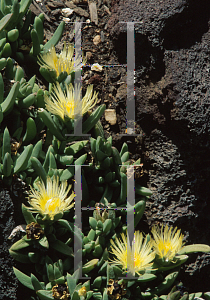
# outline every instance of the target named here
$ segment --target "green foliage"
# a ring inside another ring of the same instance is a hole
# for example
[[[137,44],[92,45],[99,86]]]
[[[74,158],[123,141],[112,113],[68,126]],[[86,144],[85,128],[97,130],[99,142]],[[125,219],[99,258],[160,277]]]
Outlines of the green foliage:
[[[9,249],[10,255],[19,262],[27,264],[28,274],[23,273],[14,267],[14,272],[19,281],[34,292],[41,300],[54,299],[54,290],[60,285],[65,288],[71,300],[99,299],[108,300],[109,279],[117,280],[118,284],[126,284],[126,295],[122,299],[133,299],[192,300],[197,297],[201,297],[203,293],[189,294],[180,292],[175,286],[168,295],[161,295],[169,292],[171,288],[176,282],[181,265],[185,263],[190,253],[198,252],[209,253],[210,249],[208,245],[197,244],[184,246],[175,254],[173,259],[164,263],[155,253],[152,267],[141,270],[141,276],[134,279],[126,278],[126,273],[120,264],[116,265],[110,264],[111,252],[111,238],[114,242],[119,237],[121,232],[126,233],[126,213],[134,213],[134,228],[139,224],[145,210],[146,201],[152,194],[151,190],[135,182],[135,205],[127,204],[127,196],[130,192],[129,179],[134,166],[140,165],[140,159],[133,163],[129,159],[129,148],[125,142],[119,150],[112,145],[112,137],[105,139],[102,125],[100,121],[106,106],[101,104],[93,112],[89,111],[83,115],[82,128],[82,134],[91,133],[96,137],[80,141],[80,137],[74,135],[75,120],[57,116],[47,111],[45,101],[52,90],[52,84],[59,83],[62,90],[70,83],[74,84],[74,70],[69,75],[65,70],[59,74],[53,69],[47,69],[45,65],[40,67],[40,73],[49,83],[49,91],[43,91],[36,82],[36,76],[26,80],[24,69],[14,61],[21,63],[36,63],[38,55],[45,53],[58,43],[61,38],[65,24],[62,20],[52,38],[44,45],[44,14],[34,17],[29,9],[32,0],[0,0],[0,6],[0,130],[0,175],[5,184],[11,185],[13,180],[17,177],[38,189],[38,181],[42,180],[46,186],[49,177],[54,180],[67,181],[68,185],[72,184],[76,167],[87,165],[81,170],[82,182],[82,206],[95,208],[92,214],[84,215],[84,227],[82,231],[73,223],[74,211],[59,210],[61,205],[58,200],[58,212],[53,219],[36,214],[22,203],[22,211],[26,224],[25,235],[20,237]],[[74,270],[74,259],[77,254],[82,258],[82,264],[78,266],[78,271]],[[43,196],[52,210],[57,200],[53,196],[49,199]],[[91,281],[80,282],[80,274],[85,277],[91,276]],[[74,245],[78,243],[82,247],[77,253],[73,253]],[[147,245],[153,241],[149,234],[145,238]],[[205,292],[204,296],[206,300],[210,300],[210,292]],[[30,269],[33,264],[34,273],[33,275]],[[124,276],[121,282],[117,279]],[[13,124],[9,123],[12,118]]]
[[[45,45],[43,44],[44,36],[43,22],[44,20],[42,13],[41,15],[35,17],[33,23],[31,11],[28,9],[32,1],[33,0],[26,0],[18,2],[18,0],[11,0],[9,3],[3,0],[1,0],[0,16],[2,16],[0,20],[0,58],[6,58],[11,56],[19,62],[21,63],[25,60],[36,60],[41,51],[45,51],[49,49],[51,45],[56,45],[59,41],[62,35],[65,25],[64,21],[61,22],[53,36]],[[23,51],[24,47],[28,50],[28,55],[23,55]],[[31,43],[34,45],[30,48],[27,48]],[[26,45],[24,45],[24,41],[26,41]]]

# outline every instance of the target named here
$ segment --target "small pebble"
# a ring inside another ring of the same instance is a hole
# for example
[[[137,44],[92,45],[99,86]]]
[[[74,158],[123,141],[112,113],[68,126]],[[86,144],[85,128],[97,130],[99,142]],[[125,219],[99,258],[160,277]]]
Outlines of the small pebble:
[[[96,63],[92,65],[91,68],[92,71],[96,71],[101,72],[103,70],[102,66],[97,63]]]
[[[105,112],[105,120],[111,124],[111,125],[115,125],[117,121],[116,113],[115,109],[106,109]]]
[[[89,60],[92,58],[92,52],[88,51],[86,53],[86,59]]]
[[[101,42],[104,42],[105,38],[104,33],[105,32],[101,31],[101,37],[100,35],[101,39]]]
[[[94,45],[98,45],[101,41],[101,36],[100,35],[96,35],[93,39],[93,41]]]
[[[67,8],[63,8],[61,11],[63,16],[67,18],[68,17],[74,12],[73,9]]]
[[[63,17],[63,21],[66,23],[70,22],[71,19],[67,17]]]

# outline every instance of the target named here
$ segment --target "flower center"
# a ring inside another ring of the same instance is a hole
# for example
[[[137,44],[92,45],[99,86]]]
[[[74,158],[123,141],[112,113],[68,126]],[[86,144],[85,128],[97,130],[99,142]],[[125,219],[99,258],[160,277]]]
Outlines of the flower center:
[[[167,254],[170,255],[171,253],[171,247],[172,249],[171,242],[169,241],[162,242],[164,241],[160,242],[159,247],[159,249],[163,256],[167,256]]]
[[[64,104],[64,106],[68,113],[70,113],[70,110],[73,114],[74,112],[74,102],[69,102],[71,101],[67,102],[68,103]]]
[[[139,269],[142,265],[143,265],[144,261],[141,255],[136,253],[135,251],[134,258],[134,267]]]
[[[44,211],[45,210],[49,211],[54,212],[58,206],[59,209],[60,205],[60,198],[56,196],[55,196],[51,198],[47,200],[47,198],[44,202],[43,200],[44,203],[42,203],[41,207]]]
[[[56,55],[54,56],[53,57],[53,61],[54,67],[56,71],[57,75],[59,75],[58,70],[58,59]]]

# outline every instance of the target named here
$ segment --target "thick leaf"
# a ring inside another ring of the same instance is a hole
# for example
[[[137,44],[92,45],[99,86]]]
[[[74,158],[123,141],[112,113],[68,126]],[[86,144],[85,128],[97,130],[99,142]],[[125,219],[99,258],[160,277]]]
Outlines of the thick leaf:
[[[62,274],[57,266],[54,264],[54,278],[57,279],[61,277],[62,275]]]
[[[96,300],[101,300],[102,298],[102,296],[100,292],[94,292],[93,294],[93,298]]]
[[[11,12],[10,14],[5,15],[0,21],[0,32],[6,27],[10,20],[12,16]]]
[[[85,144],[86,146],[88,142],[88,140],[84,140],[86,141],[80,141],[75,143],[71,145],[65,149],[65,154],[69,155],[73,155],[80,151],[80,150],[84,148]]]
[[[153,274],[149,274],[145,273],[145,274],[140,276],[138,279],[138,281],[143,282],[151,281],[155,279],[156,277],[157,276]]]
[[[103,296],[103,300],[109,300],[107,292],[107,289],[104,289]]]
[[[65,23],[66,22],[62,21],[57,28],[54,34],[50,40],[44,45],[44,50],[46,51],[50,49],[52,45],[55,46],[59,41],[61,37],[65,26]]]
[[[56,240],[55,242],[50,243],[50,247],[51,247],[60,252],[66,255],[71,256],[72,256],[73,252],[72,248],[71,248],[61,241],[60,240]]]
[[[86,274],[93,270],[96,266],[99,260],[100,259],[92,259],[92,260],[86,263],[82,268],[82,272],[85,274]]]
[[[31,282],[35,290],[35,291],[40,290],[43,288],[41,284],[37,278],[32,273],[31,276]]]
[[[3,138],[2,154],[2,160],[6,154],[7,153],[11,154],[10,136],[9,131],[7,128],[7,126],[4,131]]]
[[[83,287],[85,287],[87,292],[90,291],[90,280],[86,281],[84,284],[83,282]]]
[[[9,252],[12,257],[16,260],[22,263],[26,263],[30,264],[31,262],[28,256],[29,255],[19,253],[19,252],[11,250],[10,248],[9,251]]]
[[[210,251],[210,246],[203,244],[192,244],[194,245],[189,245],[185,246],[180,250],[178,254],[187,254],[196,252],[200,252],[209,253]]]
[[[72,295],[76,287],[76,279],[72,277],[68,272],[67,274],[67,282],[70,294]]]
[[[69,230],[69,231],[74,232],[74,224],[69,222],[68,221],[64,219],[61,219],[56,222]]]
[[[63,276],[61,276],[61,277],[55,280],[54,280],[56,284],[64,284],[66,282],[66,278]]]
[[[161,266],[161,265],[155,262],[154,261],[153,268],[154,269],[158,269],[158,272],[167,271],[171,269],[173,269],[181,265],[181,264],[185,263],[188,258],[188,256],[186,255],[181,255],[177,257],[177,261],[176,262],[172,262],[169,264],[165,266]]]
[[[31,157],[31,160],[32,166],[34,169],[37,175],[42,179],[45,184],[46,184],[47,179],[45,178],[47,177],[46,174],[46,173],[42,165],[39,160],[35,157]]]
[[[25,168],[26,168],[28,164],[28,160],[30,159],[32,153],[33,147],[33,145],[28,145],[18,158],[15,165],[14,169],[14,173],[17,173],[21,171],[25,170]]]
[[[179,273],[179,271],[174,271],[176,272],[173,272],[169,274],[165,277],[163,282],[157,287],[152,290],[151,293],[154,294],[152,293],[159,295],[163,293],[169,289],[172,285],[177,277]]]
[[[64,181],[69,179],[73,177],[75,173],[74,166],[69,166],[71,167],[66,168],[63,172],[60,177],[60,181]]]
[[[75,291],[72,296],[71,299],[72,300],[80,300],[80,296],[79,296],[77,291]]]
[[[189,294],[189,300],[199,299],[203,299],[201,297],[203,293],[201,292],[196,292],[198,293],[193,293]]]
[[[204,296],[206,300],[210,300],[210,292],[206,292],[205,294],[204,292]]]
[[[20,271],[14,267],[13,268],[14,272],[19,281],[28,288],[34,290],[34,288],[31,281],[31,278]]]
[[[34,157],[38,158],[40,153],[42,149],[42,140],[41,140],[37,142],[34,147],[32,153],[32,157]]]
[[[50,299],[54,300],[54,298],[52,294],[52,293],[51,289],[50,291],[46,290],[40,290],[36,292],[40,299],[43,300],[52,300]]]
[[[102,115],[106,107],[105,105],[102,105],[98,107],[90,116],[82,125],[83,129],[83,133],[85,134],[89,132],[94,126],[98,121]]]
[[[39,244],[45,248],[49,249],[47,248],[49,248],[49,243],[46,236],[42,237],[39,241]]]
[[[22,212],[25,220],[27,224],[29,224],[33,222],[37,223],[36,222],[36,219],[34,218],[32,214],[26,206],[22,203]]]
[[[73,163],[76,165],[83,165],[87,157],[87,154],[85,154],[81,156]]]
[[[93,291],[88,291],[87,293],[86,300],[88,300],[92,297],[93,293]]]
[[[73,273],[72,277],[76,280],[77,283],[79,276],[79,269],[78,269]]]
[[[29,240],[27,242],[26,240],[22,238],[23,239],[21,239],[16,242],[11,246],[10,250],[14,251],[18,251],[19,250],[30,246],[33,242]]]
[[[47,264],[46,269],[47,269],[47,273],[49,281],[53,281],[54,279],[54,272],[53,265],[51,264]]]

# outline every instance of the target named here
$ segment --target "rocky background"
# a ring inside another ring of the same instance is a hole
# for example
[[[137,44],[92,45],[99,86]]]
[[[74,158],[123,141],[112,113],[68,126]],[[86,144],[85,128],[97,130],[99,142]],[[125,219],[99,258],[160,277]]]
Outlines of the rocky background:
[[[125,27],[118,22],[137,22],[135,26],[136,92],[136,118],[138,138],[119,137],[117,133],[124,133],[126,125],[125,121],[126,109],[126,69],[122,67],[116,68],[108,68],[101,73],[96,73],[86,70],[84,76],[84,84],[94,83],[94,87],[100,92],[100,101],[116,112],[116,124],[112,125],[103,118],[102,122],[107,135],[112,134],[116,145],[129,141],[129,149],[133,159],[142,158],[143,170],[142,182],[152,190],[153,194],[147,205],[145,214],[140,224],[141,231],[148,232],[151,226],[157,222],[176,226],[184,232],[187,244],[202,243],[210,245],[210,161],[209,157],[210,149],[210,107],[209,103],[210,87],[210,0],[149,0],[105,1],[99,0],[96,4],[98,15],[98,21],[83,30],[83,49],[88,57],[89,63],[110,64],[126,64],[126,34]],[[0,299],[29,299],[26,293],[18,283],[13,274],[12,268],[15,264],[8,254],[8,249],[12,243],[8,238],[12,229],[23,222],[20,211],[21,195],[20,191],[15,193],[15,188],[8,190],[1,186],[0,199],[1,203],[0,218],[1,235],[0,250]],[[210,254],[202,255],[198,253],[190,256],[179,277],[189,293],[210,290]],[[41,9],[52,19],[46,19],[46,36],[55,29],[61,17],[60,9],[68,4],[76,6],[73,17],[77,21],[85,20],[91,15],[86,1],[44,1]],[[69,41],[73,40],[72,29],[66,25],[66,31],[63,39]],[[31,10],[40,13],[35,2]],[[96,36],[101,37],[98,44]]]
[[[112,15],[108,23],[112,35],[116,40],[117,49],[121,62],[125,64],[126,54],[121,51],[122,47],[121,40],[126,41],[126,34],[119,22],[136,22],[135,46],[136,68],[136,120],[144,135],[143,148],[143,157],[144,167],[148,172],[148,185],[153,193],[146,209],[145,221],[149,226],[155,222],[167,223],[180,228],[185,232],[188,243],[210,243],[210,205],[209,201],[210,165],[209,155],[210,151],[210,104],[209,100],[210,92],[210,1],[184,0],[171,1],[167,0],[145,0],[143,1],[120,1],[114,5]],[[183,271],[181,281],[192,291],[205,290],[209,288],[210,273],[209,269],[210,255],[193,255]]]

